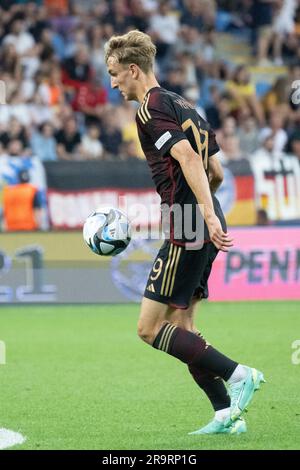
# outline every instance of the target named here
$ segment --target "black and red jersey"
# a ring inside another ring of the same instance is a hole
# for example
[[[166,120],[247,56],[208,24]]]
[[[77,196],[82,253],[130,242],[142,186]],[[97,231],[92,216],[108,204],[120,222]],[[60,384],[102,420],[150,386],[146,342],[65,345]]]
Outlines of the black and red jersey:
[[[175,204],[182,206],[191,205],[196,207],[197,203],[195,196],[186,181],[178,161],[173,158],[170,153],[172,146],[180,140],[187,139],[195,151],[203,161],[204,167],[208,175],[209,157],[217,153],[219,149],[214,133],[207,122],[199,115],[194,107],[179,95],[159,87],[154,87],[148,91],[137,113],[136,118],[139,139],[151,171],[152,177],[163,205],[173,206]],[[187,239],[183,236],[176,241],[184,243]],[[171,241],[177,240],[171,232]]]

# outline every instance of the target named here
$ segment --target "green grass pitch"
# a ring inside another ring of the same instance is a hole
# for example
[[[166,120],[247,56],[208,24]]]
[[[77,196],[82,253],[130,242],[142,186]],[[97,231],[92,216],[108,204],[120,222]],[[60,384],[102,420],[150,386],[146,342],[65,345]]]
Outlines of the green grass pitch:
[[[187,433],[207,423],[213,414],[208,400],[192,380],[185,365],[140,341],[136,335],[136,322],[139,310],[137,305],[0,307],[0,339],[6,344],[6,365],[0,365],[0,427],[18,431],[27,437],[26,442],[14,449],[163,449],[177,450],[210,449],[300,449],[300,366],[292,363],[292,343],[300,337],[300,302],[251,302],[245,303],[206,303],[200,306],[196,325],[214,346],[238,361],[257,367],[264,372],[267,382],[255,396],[246,417],[248,428],[247,434],[238,436],[188,436]]]

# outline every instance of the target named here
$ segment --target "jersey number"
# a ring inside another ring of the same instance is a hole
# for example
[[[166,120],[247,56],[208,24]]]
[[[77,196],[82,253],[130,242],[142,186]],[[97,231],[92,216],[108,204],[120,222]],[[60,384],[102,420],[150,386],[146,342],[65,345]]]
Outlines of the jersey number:
[[[163,265],[163,262],[161,258],[158,258],[155,263],[152,269],[153,274],[150,277],[151,280],[153,281],[157,280],[161,273]]]
[[[204,169],[207,170],[208,166],[208,131],[206,130],[198,129],[194,122],[193,122],[191,118],[190,118],[183,122],[182,127],[182,128],[184,132],[188,129],[190,128],[192,130],[195,141],[199,155],[202,156]],[[204,138],[203,142],[201,142],[201,136],[205,137]]]

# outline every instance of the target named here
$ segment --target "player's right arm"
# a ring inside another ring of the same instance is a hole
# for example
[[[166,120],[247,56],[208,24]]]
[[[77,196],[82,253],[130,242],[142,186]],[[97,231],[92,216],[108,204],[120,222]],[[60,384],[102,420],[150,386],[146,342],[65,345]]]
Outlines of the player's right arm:
[[[211,240],[218,249],[226,252],[232,245],[232,239],[230,239],[228,234],[223,231],[219,218],[217,217],[215,213],[208,180],[203,164],[203,160],[199,156],[193,149],[188,140],[184,139],[173,145],[170,151],[172,157],[178,161],[180,165],[185,178],[188,184],[195,195],[199,205],[204,206],[204,212],[203,216],[208,228]]]

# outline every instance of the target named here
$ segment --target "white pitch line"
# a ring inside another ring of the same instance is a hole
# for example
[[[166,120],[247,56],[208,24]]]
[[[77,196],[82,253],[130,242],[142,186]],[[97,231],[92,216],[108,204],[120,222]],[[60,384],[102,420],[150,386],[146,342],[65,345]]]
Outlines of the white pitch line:
[[[22,444],[25,442],[26,438],[21,433],[15,432],[11,430],[3,428],[0,428],[0,450],[2,450],[13,446],[18,444]]]

